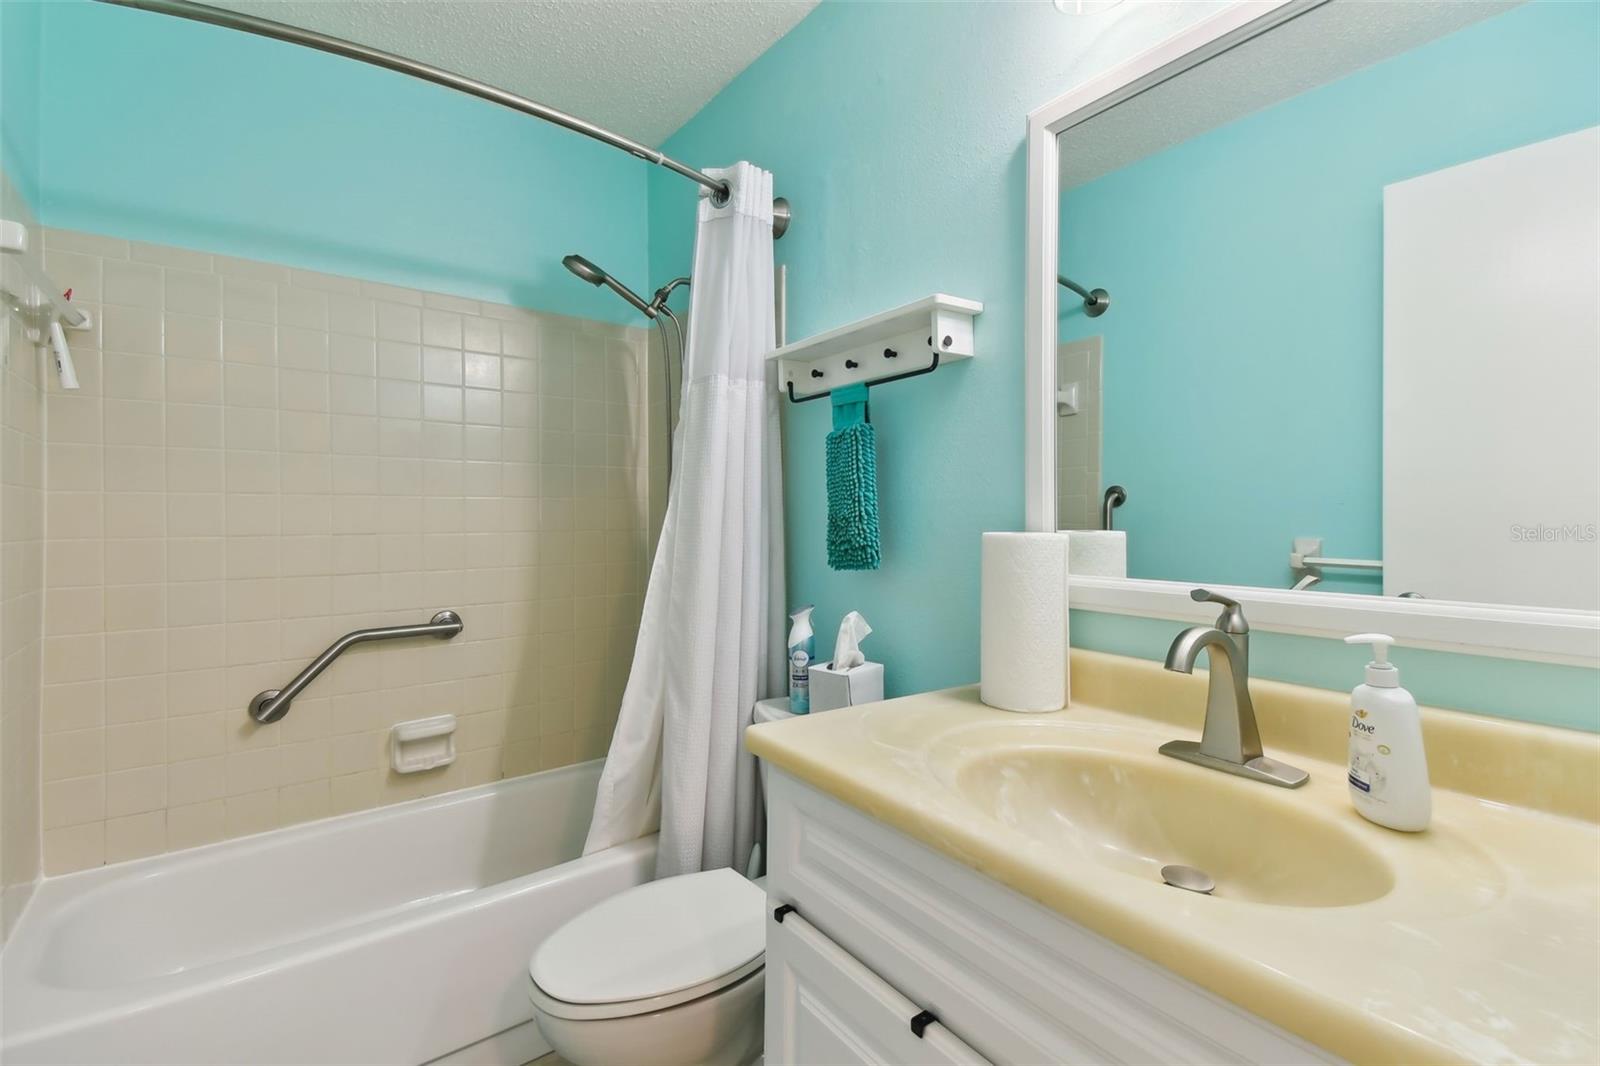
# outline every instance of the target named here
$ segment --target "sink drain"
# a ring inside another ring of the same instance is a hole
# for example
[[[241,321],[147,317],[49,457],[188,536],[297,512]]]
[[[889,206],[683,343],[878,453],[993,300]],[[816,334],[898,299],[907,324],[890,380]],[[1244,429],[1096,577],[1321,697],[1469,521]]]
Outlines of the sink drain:
[[[1213,878],[1199,868],[1178,864],[1171,864],[1161,867],[1161,876],[1166,884],[1188,891],[1204,894],[1211,894],[1216,886]]]

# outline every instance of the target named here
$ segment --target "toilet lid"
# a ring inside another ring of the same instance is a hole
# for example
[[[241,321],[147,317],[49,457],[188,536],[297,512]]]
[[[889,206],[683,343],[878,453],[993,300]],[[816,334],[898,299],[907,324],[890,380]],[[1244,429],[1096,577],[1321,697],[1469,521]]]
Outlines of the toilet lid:
[[[572,1004],[607,1004],[657,998],[704,985],[701,995],[715,990],[720,979],[742,976],[764,952],[764,891],[729,868],[667,878],[628,889],[597,904],[560,927],[537,948],[528,969],[535,986],[549,997]]]

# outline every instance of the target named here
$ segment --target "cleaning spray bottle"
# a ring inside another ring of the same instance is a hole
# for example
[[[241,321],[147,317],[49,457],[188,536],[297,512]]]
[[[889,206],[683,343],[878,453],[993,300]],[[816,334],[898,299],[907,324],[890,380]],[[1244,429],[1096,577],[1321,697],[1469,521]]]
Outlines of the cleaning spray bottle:
[[[1386,660],[1393,637],[1369,632],[1344,638],[1347,644],[1371,643],[1374,657],[1366,666],[1365,682],[1352,691],[1348,754],[1348,783],[1351,800],[1358,813],[1370,821],[1397,830],[1415,832],[1427,828],[1431,815],[1431,795],[1418,706],[1411,694],[1399,685],[1399,670]]]
[[[795,714],[808,714],[810,709],[810,691],[809,668],[815,657],[815,638],[811,617],[814,605],[805,605],[791,613],[792,624],[788,639],[789,683],[790,711]]]

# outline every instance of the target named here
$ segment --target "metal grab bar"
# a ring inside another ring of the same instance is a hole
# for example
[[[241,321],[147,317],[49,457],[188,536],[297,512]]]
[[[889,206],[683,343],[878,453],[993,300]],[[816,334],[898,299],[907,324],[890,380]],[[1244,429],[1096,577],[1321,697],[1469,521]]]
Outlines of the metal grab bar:
[[[349,647],[365,642],[423,636],[449,639],[463,631],[463,621],[455,611],[445,610],[439,612],[426,624],[363,629],[351,632],[341,637],[320,654],[283,689],[264,690],[251,700],[247,711],[257,723],[266,724],[279,720],[286,714],[294,698]]]
[[[1367,570],[1380,570],[1384,569],[1382,560],[1326,557],[1310,555],[1299,557],[1299,565],[1304,568],[1315,567],[1343,568]]]
[[[1114,510],[1124,504],[1127,498],[1126,490],[1120,485],[1111,485],[1104,491],[1101,507],[1101,529],[1109,531],[1114,529]]]

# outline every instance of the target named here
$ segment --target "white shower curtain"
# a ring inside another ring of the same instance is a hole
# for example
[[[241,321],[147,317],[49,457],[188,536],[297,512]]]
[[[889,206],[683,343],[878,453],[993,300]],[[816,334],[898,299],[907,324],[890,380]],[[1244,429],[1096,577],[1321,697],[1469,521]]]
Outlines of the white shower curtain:
[[[599,789],[585,854],[660,830],[657,877],[727,866],[743,869],[758,832],[755,761],[743,750],[742,733],[755,699],[786,692],[783,628],[783,532],[777,389],[763,359],[774,346],[772,175],[744,162],[731,168],[708,171],[732,187],[727,205],[715,207],[704,193],[699,203],[687,348],[667,512],[649,581],[633,663]]]

